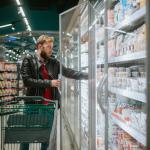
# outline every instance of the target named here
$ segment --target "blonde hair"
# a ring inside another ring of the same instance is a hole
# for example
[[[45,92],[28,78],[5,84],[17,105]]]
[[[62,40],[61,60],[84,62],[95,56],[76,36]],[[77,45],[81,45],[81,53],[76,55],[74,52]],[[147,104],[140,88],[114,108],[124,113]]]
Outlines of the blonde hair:
[[[54,40],[54,37],[51,37],[47,35],[41,35],[37,40],[36,46],[38,46],[40,44],[44,44],[46,42],[52,42],[53,44]]]

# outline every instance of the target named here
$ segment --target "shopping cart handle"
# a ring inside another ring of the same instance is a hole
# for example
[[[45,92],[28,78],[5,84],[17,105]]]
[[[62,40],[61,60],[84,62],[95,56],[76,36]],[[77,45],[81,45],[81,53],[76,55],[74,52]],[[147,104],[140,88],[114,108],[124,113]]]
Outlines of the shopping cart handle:
[[[28,100],[26,101],[30,100],[28,101],[35,100],[37,101],[40,100],[44,101],[45,99],[43,97],[39,96],[15,96],[15,99],[18,100]]]
[[[22,100],[29,101],[33,100],[40,101],[46,101],[51,103],[55,103],[53,104],[58,105],[56,100],[50,100],[40,96],[15,96],[15,99],[19,101]]]

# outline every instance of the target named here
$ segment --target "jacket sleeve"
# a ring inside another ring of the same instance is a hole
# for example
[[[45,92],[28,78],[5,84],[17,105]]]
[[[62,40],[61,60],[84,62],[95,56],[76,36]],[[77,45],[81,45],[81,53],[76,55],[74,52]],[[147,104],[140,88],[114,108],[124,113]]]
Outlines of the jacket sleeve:
[[[78,71],[72,70],[74,69],[66,68],[66,67],[62,65],[62,75],[68,78],[79,80],[85,79],[86,81],[88,78],[88,73]]]
[[[49,80],[35,79],[33,76],[32,71],[33,73],[32,69],[33,69],[31,65],[31,60],[29,58],[25,57],[22,63],[21,69],[21,73],[24,84],[26,87],[36,87],[34,88],[41,87],[45,87],[43,88],[50,87],[51,85],[51,81]]]

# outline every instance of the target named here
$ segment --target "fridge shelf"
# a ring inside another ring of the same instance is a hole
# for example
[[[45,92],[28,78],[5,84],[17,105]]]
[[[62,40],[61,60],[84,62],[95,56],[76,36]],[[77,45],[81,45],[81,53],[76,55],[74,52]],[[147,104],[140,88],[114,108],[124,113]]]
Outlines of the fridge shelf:
[[[109,87],[109,91],[115,94],[121,95],[126,97],[132,99],[145,103],[146,103],[146,95],[143,93],[136,92],[122,89],[114,87]]]
[[[146,7],[144,7],[138,10],[130,16],[126,17],[126,19],[124,20],[119,24],[114,27],[116,30],[123,30],[131,26],[134,26],[137,21],[139,24],[140,20],[142,20],[143,19],[144,21],[144,17],[146,14]]]
[[[145,146],[146,144],[146,136],[143,134],[139,132],[137,132],[139,131],[129,126],[125,123],[122,121],[118,119],[114,116],[112,116],[112,119],[115,124],[116,124],[122,129],[130,135],[139,142]]]
[[[122,63],[134,61],[138,60],[142,60],[143,58],[143,61],[146,57],[146,51],[139,51],[141,52],[136,52],[131,54],[127,54],[122,56],[115,57],[111,57],[109,60],[109,63]]]

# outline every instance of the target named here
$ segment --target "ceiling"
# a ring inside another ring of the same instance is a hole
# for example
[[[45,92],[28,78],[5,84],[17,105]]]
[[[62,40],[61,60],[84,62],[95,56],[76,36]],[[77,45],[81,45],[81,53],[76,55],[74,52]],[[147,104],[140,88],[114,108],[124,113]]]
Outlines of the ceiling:
[[[54,36],[55,40],[54,44],[53,55],[56,56],[59,48],[59,33],[58,35],[59,27],[59,14],[72,7],[78,4],[78,0],[20,0],[21,5],[25,13],[26,18],[27,18],[32,31],[31,32],[27,31],[27,27],[22,16],[19,12],[19,6],[17,6],[16,0],[0,0],[0,26],[8,24],[12,24],[15,29],[16,30],[12,30],[12,26],[7,27],[3,28],[0,28],[0,46],[2,46],[6,48],[15,52],[15,54],[9,53],[7,54],[8,58],[8,60],[15,61],[17,56],[16,55],[20,56],[22,53],[29,52],[34,52],[35,48],[35,43],[33,39],[34,36],[36,40],[41,34],[47,34],[51,36]]]
[[[74,6],[78,3],[78,0],[20,0],[22,6],[24,10],[26,16],[28,20],[32,30],[39,30],[58,31],[59,29],[59,14],[64,11]],[[21,15],[19,14],[18,13],[18,7],[15,0],[0,0],[0,25],[11,24],[11,22],[14,26],[15,28],[14,32],[11,28],[12,27],[8,27],[1,29],[0,30],[0,35],[16,32],[26,31],[26,27],[23,19]]]

